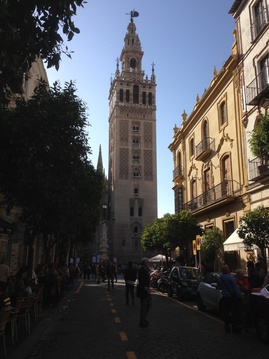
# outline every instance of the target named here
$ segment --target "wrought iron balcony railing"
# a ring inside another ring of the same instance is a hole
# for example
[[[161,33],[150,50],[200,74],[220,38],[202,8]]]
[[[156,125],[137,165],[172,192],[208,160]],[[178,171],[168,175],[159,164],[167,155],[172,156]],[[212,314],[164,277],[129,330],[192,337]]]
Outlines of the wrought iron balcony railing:
[[[249,162],[249,180],[254,181],[261,178],[269,175],[269,164],[266,164],[262,163],[261,159],[257,157],[250,161]]]
[[[254,79],[246,88],[246,103],[249,105],[258,105],[260,102],[262,98],[268,98],[269,96],[269,66],[265,66],[258,74]]]
[[[178,177],[182,177],[183,175],[183,170],[182,166],[177,166],[173,171],[173,180],[174,180]]]
[[[206,157],[211,153],[211,151],[215,149],[215,141],[213,138],[209,137],[205,137],[196,147],[196,159],[198,159]]]
[[[233,180],[226,180],[211,188],[200,195],[194,198],[190,201],[184,204],[184,209],[191,211],[194,211],[210,205],[214,204],[219,201],[227,199],[235,198],[237,194],[240,190],[240,186],[239,183]]]

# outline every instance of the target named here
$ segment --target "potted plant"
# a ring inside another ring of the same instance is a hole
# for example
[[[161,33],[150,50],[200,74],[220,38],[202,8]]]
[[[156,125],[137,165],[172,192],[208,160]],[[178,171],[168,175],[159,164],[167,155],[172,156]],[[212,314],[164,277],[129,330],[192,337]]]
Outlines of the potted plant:
[[[261,116],[258,123],[254,129],[253,129],[251,137],[249,140],[250,148],[253,154],[261,160],[261,164],[258,167],[260,174],[267,172],[268,161],[269,157],[269,114],[264,114],[266,115]]]

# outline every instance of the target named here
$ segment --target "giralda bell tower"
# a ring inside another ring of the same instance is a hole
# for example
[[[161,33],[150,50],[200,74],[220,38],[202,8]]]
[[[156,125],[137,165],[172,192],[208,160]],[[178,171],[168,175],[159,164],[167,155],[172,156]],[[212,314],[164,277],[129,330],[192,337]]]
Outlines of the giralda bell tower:
[[[108,209],[110,234],[109,243],[109,255],[119,262],[138,261],[145,255],[140,242],[143,228],[146,224],[152,224],[157,215],[157,181],[156,148],[156,84],[153,63],[150,77],[146,76],[142,68],[143,53],[133,18],[138,16],[138,12],[132,10],[130,20],[124,40],[124,46],[117,62],[114,79],[112,79],[109,94],[109,167],[108,174],[109,190]]]

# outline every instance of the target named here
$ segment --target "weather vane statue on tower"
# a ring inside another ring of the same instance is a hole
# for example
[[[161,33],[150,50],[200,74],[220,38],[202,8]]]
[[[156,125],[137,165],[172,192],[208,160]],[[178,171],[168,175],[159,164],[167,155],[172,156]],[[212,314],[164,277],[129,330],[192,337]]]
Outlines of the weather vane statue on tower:
[[[129,13],[127,13],[125,14],[130,15],[130,18],[131,22],[133,22],[133,18],[136,17],[140,16],[138,15],[140,14],[136,11],[134,10]]]

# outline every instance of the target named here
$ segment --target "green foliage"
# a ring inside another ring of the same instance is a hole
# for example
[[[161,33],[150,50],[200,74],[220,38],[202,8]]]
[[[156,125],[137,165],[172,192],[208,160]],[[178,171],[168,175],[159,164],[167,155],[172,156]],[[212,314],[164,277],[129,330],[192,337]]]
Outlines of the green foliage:
[[[27,72],[36,56],[39,55],[46,61],[49,67],[56,67],[58,70],[61,59],[61,54],[66,53],[70,58],[70,53],[67,47],[64,47],[64,42],[61,33],[65,35],[68,41],[72,40],[73,36],[80,32],[73,22],[73,18],[77,12],[77,7],[83,7],[85,0],[44,0],[40,1],[34,0],[6,0],[0,2],[0,71],[1,75],[0,88],[10,87],[13,92],[20,92],[18,85],[22,85],[22,77],[24,72]]]
[[[265,115],[259,119],[259,121],[257,125],[254,129],[251,136],[250,141],[249,139],[250,148],[253,154],[258,157],[262,159],[263,163],[265,163],[265,165],[268,160],[269,154],[269,115],[267,114]]]
[[[216,227],[214,227],[206,230],[201,240],[201,250],[206,254],[215,253],[215,251],[221,248],[223,244],[223,235],[220,229]]]
[[[243,239],[245,244],[248,246],[252,246],[253,244],[257,246],[261,249],[262,255],[264,255],[264,248],[269,247],[269,209],[260,206],[260,207],[246,213],[240,220],[240,225],[238,229],[238,233],[239,237]]]
[[[90,150],[86,133],[87,117],[85,104],[76,95],[76,89],[73,83],[66,83],[63,90],[56,82],[49,92],[45,83],[40,83],[31,99],[26,102],[23,97],[18,98],[14,108],[8,109],[0,109],[0,167],[6,170],[0,172],[0,191],[3,195],[7,209],[17,206],[22,209],[21,220],[33,230],[34,235],[41,233],[52,234],[55,238],[60,237],[75,241],[79,238],[87,240],[94,231],[99,219],[99,213],[95,208],[99,208],[103,186],[103,179],[100,173],[96,172],[88,158]]]
[[[212,227],[212,228],[207,229],[201,239],[201,251],[203,252],[205,261],[208,267],[208,270],[214,271],[214,265],[216,253],[216,251],[222,248],[223,246],[223,235],[220,229],[216,227]]]
[[[149,225],[145,226],[142,236],[141,240],[142,246],[146,249],[153,250],[157,250],[163,253],[166,253],[174,249],[179,246],[182,250],[188,251],[188,246],[191,242],[195,238],[197,234],[201,234],[201,228],[197,225],[197,221],[190,212],[186,211],[182,211],[178,213],[173,215],[169,214],[165,214],[161,219],[155,219],[153,225]]]

